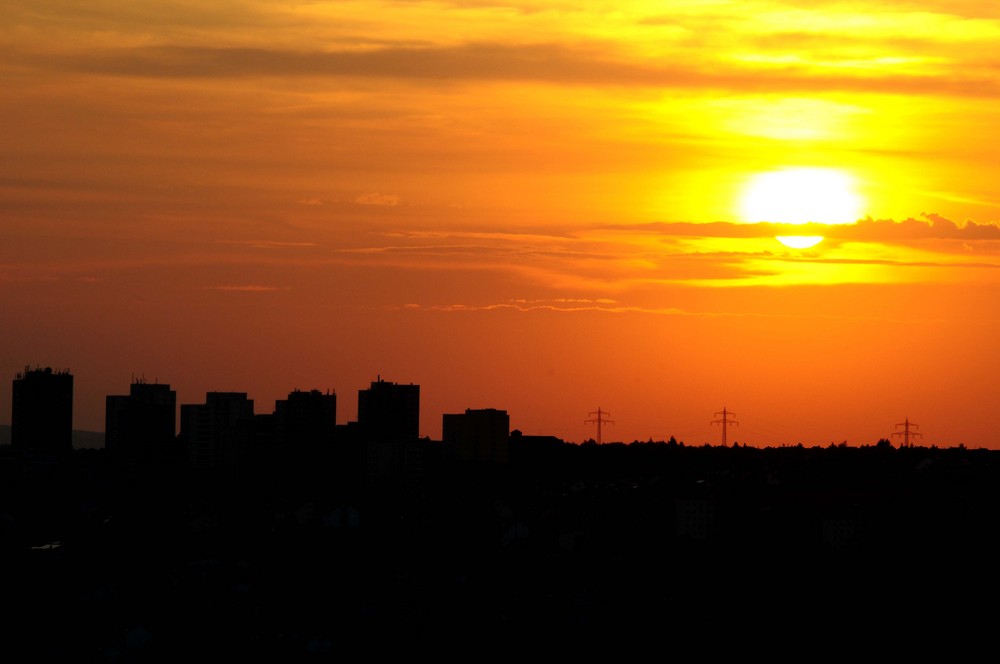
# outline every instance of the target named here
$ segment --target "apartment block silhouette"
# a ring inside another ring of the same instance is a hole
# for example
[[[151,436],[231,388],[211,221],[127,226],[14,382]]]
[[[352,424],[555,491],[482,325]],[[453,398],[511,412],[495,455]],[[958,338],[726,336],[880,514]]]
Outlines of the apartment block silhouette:
[[[420,391],[419,385],[394,383],[383,381],[380,376],[365,390],[359,390],[357,424],[346,429],[354,440],[360,442],[365,451],[366,477],[368,484],[390,488],[412,488],[419,485],[423,477],[423,447],[420,442],[419,433]]]
[[[64,454],[72,452],[73,408],[73,375],[68,371],[60,371],[47,367],[43,369],[26,367],[24,371],[16,375],[12,387],[11,444],[13,448],[27,452],[47,454]]]
[[[181,406],[180,444],[192,467],[198,469],[232,470],[238,467],[253,436],[254,420],[254,403],[245,392],[207,392],[205,404],[185,404]]]
[[[419,437],[420,392],[419,385],[410,384],[406,385],[383,381],[380,376],[365,390],[359,390],[358,399],[358,422],[365,430],[365,435],[371,440],[381,442],[415,442]]]
[[[505,464],[509,461],[510,437],[510,415],[504,410],[488,409],[466,409],[465,414],[444,414],[442,418],[442,442],[451,453],[460,461]]]
[[[133,380],[128,395],[107,395],[106,400],[105,427],[105,447],[109,453],[119,459],[134,461],[157,462],[166,461],[173,453],[176,447],[176,435],[177,411],[176,392],[167,384],[147,383],[143,380]]]
[[[334,442],[336,430],[337,404],[336,394],[330,392],[324,393],[316,389],[308,391],[295,390],[289,393],[286,399],[276,401],[274,413],[274,435],[278,446],[287,450],[313,451],[331,446]]]

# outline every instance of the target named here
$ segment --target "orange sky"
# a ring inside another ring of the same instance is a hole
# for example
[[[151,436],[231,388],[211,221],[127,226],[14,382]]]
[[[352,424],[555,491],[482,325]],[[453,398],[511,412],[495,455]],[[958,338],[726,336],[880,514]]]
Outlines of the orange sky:
[[[358,2],[36,0],[0,6],[0,404],[0,422],[10,422],[10,380],[28,364],[68,369],[76,376],[75,427],[103,431],[104,396],[126,393],[133,375],[172,384],[181,403],[202,403],[206,391],[246,391],[263,413],[294,389],[336,390],[340,423],[355,419],[357,391],[376,379],[421,384],[423,434],[439,438],[442,414],[491,407],[509,411],[512,428],[578,442],[597,435],[589,414],[599,408],[611,414],[604,441],[676,437],[688,444],[719,443],[716,411],[735,412],[728,439],[750,444],[873,444],[909,417],[928,444],[1000,448],[994,420],[1000,331],[1000,126],[995,119],[1000,89],[1000,4],[971,0],[879,2],[681,1],[582,3],[548,1]],[[765,173],[782,173],[752,213],[744,203]],[[810,249],[788,248],[774,237],[803,234],[826,238]],[[798,227],[845,203],[856,218]],[[794,172],[834,174],[841,186],[784,178]]]

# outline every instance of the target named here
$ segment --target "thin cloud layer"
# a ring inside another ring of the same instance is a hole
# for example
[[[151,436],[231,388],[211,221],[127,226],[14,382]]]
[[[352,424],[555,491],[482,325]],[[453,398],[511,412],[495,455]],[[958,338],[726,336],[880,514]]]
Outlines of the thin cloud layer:
[[[828,67],[808,61],[782,63],[778,66],[762,66],[758,63],[721,62],[709,61],[678,66],[640,60],[615,61],[614,48],[600,43],[585,47],[548,43],[521,45],[475,43],[456,46],[310,52],[239,48],[169,47],[147,47],[29,58],[38,66],[59,71],[115,76],[161,78],[326,77],[379,78],[436,82],[532,82],[576,86],[647,87],[692,90],[767,93],[861,93],[962,96],[995,98],[1000,90],[994,64],[979,74],[968,70],[938,75],[898,70],[886,62],[872,62],[865,66]]]
[[[237,292],[260,293],[273,292],[281,290],[287,290],[287,288],[254,284],[249,284],[245,285],[231,285],[209,286],[205,289],[228,292]]]

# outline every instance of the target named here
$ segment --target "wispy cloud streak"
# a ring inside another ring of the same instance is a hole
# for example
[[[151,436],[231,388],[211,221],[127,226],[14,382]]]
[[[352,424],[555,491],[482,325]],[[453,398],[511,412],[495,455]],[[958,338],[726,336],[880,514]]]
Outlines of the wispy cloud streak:
[[[886,68],[818,68],[807,62],[764,67],[747,63],[697,60],[682,66],[611,55],[617,50],[608,44],[582,44],[539,43],[533,44],[471,43],[458,45],[417,47],[386,47],[362,50],[322,51],[297,51],[257,48],[177,46],[149,46],[63,54],[36,54],[23,57],[20,61],[48,69],[111,76],[202,79],[260,77],[366,77],[454,84],[459,81],[536,82],[566,85],[673,88],[679,89],[790,93],[849,92],[963,96],[993,98],[1000,93],[994,67],[979,73],[918,74]]]

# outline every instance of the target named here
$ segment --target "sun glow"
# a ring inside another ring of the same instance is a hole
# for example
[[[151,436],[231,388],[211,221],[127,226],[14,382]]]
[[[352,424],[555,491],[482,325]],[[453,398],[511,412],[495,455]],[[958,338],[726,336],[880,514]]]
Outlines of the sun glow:
[[[752,223],[765,222],[796,225],[809,223],[828,224],[843,224],[854,223],[861,217],[864,204],[862,197],[856,192],[854,179],[847,173],[836,169],[814,168],[790,168],[758,174],[749,180],[740,201],[740,212],[744,221]],[[788,247],[801,249],[814,246],[823,240],[822,236],[781,235],[775,238]]]
[[[781,235],[775,237],[780,243],[790,248],[799,249],[804,249],[813,247],[823,241],[824,236],[812,236],[790,235],[787,236]]]

